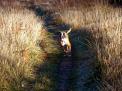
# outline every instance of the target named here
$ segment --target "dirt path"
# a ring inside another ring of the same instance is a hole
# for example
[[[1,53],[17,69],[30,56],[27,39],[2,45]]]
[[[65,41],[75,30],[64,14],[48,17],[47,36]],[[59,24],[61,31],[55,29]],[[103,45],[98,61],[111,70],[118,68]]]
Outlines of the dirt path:
[[[60,60],[59,65],[57,69],[58,69],[58,76],[57,87],[56,91],[69,91],[70,82],[69,84],[70,80],[71,79],[69,79],[71,74],[72,68],[72,57],[71,53],[67,54],[69,55],[65,54],[61,57],[63,58],[58,59]],[[58,25],[55,23],[55,19],[54,19],[53,15],[49,15],[49,12],[45,18],[45,25],[48,29],[49,32],[54,33],[54,36],[57,36],[56,33],[57,35],[56,31],[59,30],[66,30],[66,27],[68,30],[67,26],[62,25]],[[55,37],[53,38],[57,41],[58,38],[56,37],[55,39]]]
[[[65,56],[59,61],[61,61],[59,65],[59,69],[58,73],[59,77],[58,82],[58,87],[57,91],[69,91],[70,81],[70,79],[69,79],[71,75],[72,67],[72,60],[71,56]]]
[[[57,86],[57,90],[55,91],[69,91],[70,82],[69,84],[70,80],[71,79],[69,79],[71,74],[72,68],[72,57],[70,52],[70,55],[63,54],[65,55],[61,56],[63,57],[61,58],[60,59],[59,65],[57,69],[58,69],[58,77]],[[48,31],[50,32],[54,32],[54,36],[55,35],[55,31],[58,30],[66,30],[66,26],[62,25],[59,25],[55,24],[55,23],[52,16],[47,16],[46,21],[46,26],[48,26],[49,28]],[[57,42],[57,38],[54,37],[54,38]],[[51,29],[49,26],[53,26],[52,27]]]

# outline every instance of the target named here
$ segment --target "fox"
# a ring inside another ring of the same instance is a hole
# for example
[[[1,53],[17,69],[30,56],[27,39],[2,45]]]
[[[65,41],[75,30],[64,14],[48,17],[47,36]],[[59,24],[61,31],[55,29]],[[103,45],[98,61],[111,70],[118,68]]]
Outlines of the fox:
[[[60,41],[61,47],[62,47],[64,52],[66,53],[70,53],[71,51],[71,45],[68,34],[71,32],[72,28],[71,27],[68,31],[64,32],[65,31],[61,32],[60,33]]]

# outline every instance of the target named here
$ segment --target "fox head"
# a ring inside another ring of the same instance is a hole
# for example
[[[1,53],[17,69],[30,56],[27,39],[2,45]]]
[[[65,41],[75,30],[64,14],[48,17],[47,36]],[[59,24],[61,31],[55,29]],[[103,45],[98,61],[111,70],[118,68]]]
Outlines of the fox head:
[[[63,46],[64,52],[66,52],[66,53],[71,51],[71,43],[70,43],[68,34],[70,33],[72,29],[71,28],[67,31],[65,32],[60,32],[60,41],[62,48]]]
[[[68,31],[64,32],[65,31],[61,32],[60,33],[60,38],[63,39],[68,39],[69,38],[68,34],[70,33],[72,29],[70,28]]]

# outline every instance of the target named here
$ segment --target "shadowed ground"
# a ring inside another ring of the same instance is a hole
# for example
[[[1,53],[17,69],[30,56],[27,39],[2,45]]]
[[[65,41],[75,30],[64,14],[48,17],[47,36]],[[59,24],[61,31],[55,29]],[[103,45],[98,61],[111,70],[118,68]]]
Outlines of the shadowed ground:
[[[70,81],[70,79],[69,79],[71,75],[72,65],[72,60],[71,56],[65,55],[64,56],[60,61],[58,74],[59,76],[58,82],[58,86],[57,91],[69,91]]]
[[[91,36],[90,32],[86,31],[88,30],[82,29],[80,29],[82,30],[74,33],[73,33],[71,37],[73,37],[72,41],[73,43],[72,56],[73,64],[72,73],[72,77],[70,78],[74,79],[72,81],[71,89],[74,91],[99,91],[97,87],[99,84],[99,80],[96,80],[99,78],[100,79],[102,78],[98,77],[98,73],[99,75],[101,74],[99,66],[96,58],[96,54],[93,50],[89,48],[89,41],[92,40],[92,36]],[[78,36],[79,35],[81,36]]]

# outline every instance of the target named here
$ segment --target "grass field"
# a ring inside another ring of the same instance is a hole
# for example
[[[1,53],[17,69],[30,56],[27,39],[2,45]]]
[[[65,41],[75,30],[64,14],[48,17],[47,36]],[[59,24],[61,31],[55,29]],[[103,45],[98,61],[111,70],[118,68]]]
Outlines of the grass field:
[[[58,64],[62,56],[62,52],[58,43],[53,37],[55,34],[48,32],[48,28],[45,24],[44,18],[48,16],[48,15],[42,17],[38,16],[31,10],[25,7],[27,4],[32,5],[39,5],[38,7],[42,8],[48,11],[53,11],[54,19],[56,15],[56,24],[64,24],[70,27],[72,27],[72,31],[70,35],[70,39],[74,49],[73,54],[77,59],[77,65],[80,65],[82,57],[86,54],[83,53],[83,47],[87,49],[88,51],[92,51],[95,55],[94,56],[95,60],[93,65],[97,71],[97,76],[93,77],[97,83],[98,82],[97,91],[121,91],[122,89],[121,84],[122,86],[122,72],[121,51],[122,53],[121,44],[122,17],[121,1],[113,1],[111,0],[112,4],[107,1],[98,0],[94,0],[91,2],[88,0],[84,1],[80,0],[56,0],[52,1],[46,0],[29,0],[26,2],[21,2],[15,0],[11,0],[11,2],[7,0],[2,0],[0,3],[1,4],[0,9],[0,68],[0,91],[29,91],[30,89],[33,91],[54,91],[57,87],[57,79],[58,81],[57,72]],[[77,70],[83,70],[76,67],[71,77],[77,73],[76,69]],[[77,81],[78,77],[71,79],[71,81]],[[79,90],[73,89],[71,91],[80,91],[80,87]],[[60,30],[54,30],[58,32]],[[84,35],[88,33],[90,35]],[[119,2],[119,6],[117,6]],[[89,53],[86,55],[90,55]],[[93,91],[92,90],[87,91]]]

